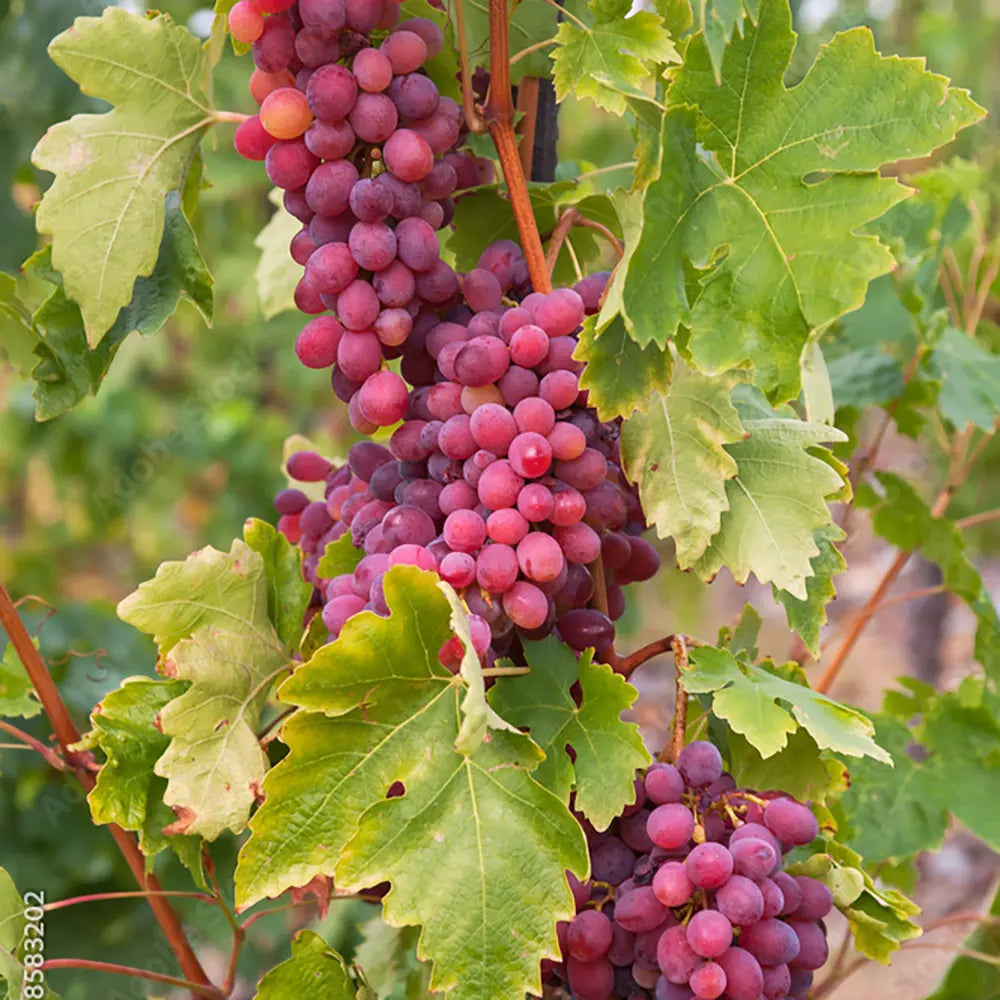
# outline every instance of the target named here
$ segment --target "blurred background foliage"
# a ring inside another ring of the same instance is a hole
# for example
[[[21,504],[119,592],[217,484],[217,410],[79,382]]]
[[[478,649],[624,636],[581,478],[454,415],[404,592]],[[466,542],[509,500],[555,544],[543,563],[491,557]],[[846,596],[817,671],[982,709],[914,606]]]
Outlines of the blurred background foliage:
[[[207,186],[193,224],[216,282],[216,322],[210,330],[186,302],[159,334],[126,339],[99,394],[50,422],[36,423],[31,388],[0,362],[0,578],[15,595],[37,595],[22,606],[77,720],[83,726],[90,707],[127,675],[152,672],[152,645],[114,617],[114,604],[163,562],[208,544],[226,549],[248,515],[270,516],[272,495],[282,486],[281,443],[293,432],[309,435],[331,453],[344,453],[352,433],[324,378],[299,366],[291,348],[300,321],[291,312],[263,321],[256,299],[254,238],[272,214],[264,170],[235,156],[226,130],[220,128],[204,148]],[[49,180],[30,166],[30,151],[49,125],[78,112],[98,110],[45,56],[46,44],[79,14],[96,14],[107,5],[99,0],[0,0],[0,269],[13,274],[37,246],[30,208]],[[44,889],[49,899],[132,887],[129,876],[106,831],[93,828],[75,785],[44,769],[34,755],[0,749],[0,858],[20,887]],[[949,76],[988,108],[1000,108],[1000,7],[989,0],[809,0],[793,5],[802,39],[786,80],[794,84],[834,30],[870,24],[882,51],[925,55],[931,69]],[[72,909],[51,913],[46,923],[49,954],[88,957],[168,970],[173,965],[143,903],[101,903],[84,917]],[[758,600],[766,591],[714,598],[710,616],[704,586],[692,577],[666,570],[634,600],[619,629],[624,650],[647,637],[645,620],[663,632],[662,608],[687,631],[712,630],[744,598]],[[559,178],[630,161],[634,143],[623,120],[569,100],[559,112]],[[830,338],[832,359],[849,349],[854,335],[865,341],[906,337],[910,321],[890,277],[875,283],[867,305]],[[952,153],[974,162],[972,185],[987,229],[995,229],[998,142],[995,121],[963,133]],[[287,953],[287,913],[257,922],[253,947],[244,950],[240,974],[245,985]],[[957,517],[1000,505],[1000,449],[994,441],[956,501]],[[53,975],[53,985],[69,1000],[147,996],[141,982]],[[249,112],[248,63],[227,50],[215,74],[216,106]],[[179,907],[194,922],[196,939],[224,964],[228,936],[221,912],[199,904]],[[350,948],[367,904],[335,904],[325,924],[331,946]],[[212,14],[199,0],[162,0],[157,6],[205,36]],[[900,452],[916,477],[933,475],[936,451],[919,437]],[[990,560],[1000,543],[996,522],[968,533],[980,558]],[[222,841],[212,847],[224,886],[235,859]],[[180,870],[162,856],[166,884],[188,887]],[[989,310],[980,332],[1000,347],[1000,330]],[[610,188],[628,178],[626,171],[600,174],[597,185]],[[789,639],[780,622],[773,632],[781,652]],[[44,718],[26,724],[36,735],[46,737]],[[854,444],[864,439],[865,422],[859,421]],[[905,648],[893,661],[906,670]]]

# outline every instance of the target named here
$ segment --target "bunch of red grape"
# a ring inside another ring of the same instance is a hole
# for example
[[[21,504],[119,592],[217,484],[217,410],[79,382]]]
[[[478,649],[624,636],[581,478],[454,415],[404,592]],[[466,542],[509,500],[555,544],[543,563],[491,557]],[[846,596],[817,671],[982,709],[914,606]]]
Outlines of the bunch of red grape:
[[[338,365],[334,389],[347,401],[387,358],[399,357],[415,323],[436,320],[437,312],[459,301],[459,277],[440,257],[436,231],[450,223],[454,213],[453,193],[492,179],[491,163],[454,150],[466,130],[459,104],[441,93],[422,67],[443,48],[442,31],[428,18],[412,18],[399,24],[399,4],[393,0],[240,0],[230,12],[230,28],[237,39],[252,44],[256,67],[249,86],[261,109],[236,129],[235,148],[248,159],[264,160],[270,181],[285,191],[284,206],[303,226],[290,245],[291,256],[305,269],[294,296],[299,310],[318,318],[306,326],[295,345],[299,360],[311,369]],[[517,280],[526,285],[527,271],[523,263]]]
[[[578,912],[575,919],[558,927],[563,962],[543,962],[543,981],[551,985],[566,982],[575,1000],[608,1000],[612,995],[633,1000],[800,1000],[806,996],[815,971],[825,963],[828,953],[823,919],[832,909],[832,894],[822,882],[782,871],[782,855],[792,847],[808,844],[818,835],[818,824],[810,808],[781,793],[750,794],[723,772],[720,751],[710,743],[697,741],[685,747],[674,764],[654,763],[637,786],[637,800],[602,834],[582,820],[589,841],[592,879],[584,884],[569,876]]]
[[[601,423],[579,388],[575,333],[587,310],[593,310],[607,275],[547,294],[531,293],[518,307],[504,308],[501,299],[521,255],[513,243],[492,245],[462,283],[466,305],[449,310],[446,319],[415,327],[408,344],[412,390],[388,369],[369,376],[350,399],[356,426],[397,424],[386,446],[363,440],[352,447],[347,465],[337,470],[315,453],[298,453],[288,462],[289,475],[302,482],[325,481],[325,500],[309,503],[304,492],[290,488],[276,498],[280,529],[304,550],[306,577],[315,584],[327,627],[335,638],[349,616],[366,609],[385,614],[381,576],[400,561],[435,571],[462,594],[471,613],[476,650],[483,656],[510,655],[517,639],[515,625],[526,638],[538,638],[554,630],[574,649],[607,647],[614,638],[613,622],[624,610],[623,584],[650,578],[659,566],[659,555],[640,535],[646,525],[636,495],[620,471],[617,422]],[[325,546],[346,533],[365,554],[354,573],[325,580],[316,573]],[[588,606],[595,588],[590,566],[599,561],[606,578],[609,615]]]

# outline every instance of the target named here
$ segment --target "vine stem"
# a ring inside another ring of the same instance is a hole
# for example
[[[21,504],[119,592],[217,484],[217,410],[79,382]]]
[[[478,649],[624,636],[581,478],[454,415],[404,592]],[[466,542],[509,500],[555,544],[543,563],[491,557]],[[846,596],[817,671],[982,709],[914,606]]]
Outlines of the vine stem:
[[[968,516],[957,521],[956,523],[959,528],[963,530],[1000,519],[1000,507],[992,510],[982,512]]]
[[[18,740],[23,744],[25,749],[31,749],[39,753],[51,767],[57,770],[64,771],[67,767],[66,763],[51,747],[47,746],[34,737],[15,726],[3,720],[0,720],[0,731],[4,731]]]
[[[79,741],[80,735],[39,652],[35,647],[4,585],[0,581],[0,620],[21,662],[51,724],[65,760],[72,765],[75,777],[89,794],[97,781],[86,765],[90,755],[73,752],[70,747]],[[139,885],[150,892],[148,902],[186,978],[173,984],[178,985],[193,983],[202,991],[200,995],[216,997],[222,996],[212,985],[193,950],[177,915],[166,898],[160,895],[161,887],[155,875],[146,873],[145,861],[133,837],[116,824],[108,824],[109,831]]]
[[[671,635],[651,642],[637,650],[622,660],[621,667],[621,673],[627,677],[638,667],[653,658],[672,649],[675,636]]]
[[[69,898],[45,904],[43,908],[46,912],[62,909],[70,906],[93,902],[112,900],[136,898],[148,898],[152,896],[172,897],[198,899],[205,902],[215,904],[214,897],[206,893],[191,891],[172,891],[168,890],[150,891],[131,891],[111,892],[83,895]]]
[[[546,267],[549,275],[553,274],[562,247],[572,227],[581,216],[576,208],[570,207],[563,212],[556,224],[549,239],[549,244],[546,253]]]
[[[600,556],[587,566],[593,580],[594,588],[590,605],[610,619],[606,577],[602,556]],[[596,651],[601,661],[607,663],[617,673],[622,673],[622,664],[612,642],[606,646]]]
[[[675,665],[675,686],[676,696],[671,739],[669,746],[671,760],[675,763],[685,744],[687,716],[687,693],[683,686],[682,681],[683,674],[689,669],[689,662],[687,645],[684,637],[680,635],[671,637],[670,646],[674,653]]]
[[[237,112],[217,110],[213,112],[212,117],[213,121],[219,123],[225,123],[240,124],[248,120],[250,116],[246,114]]]
[[[139,978],[184,988],[196,996],[209,998],[209,1000],[220,1000],[225,996],[218,988],[139,968],[86,959],[65,958],[45,960],[40,967],[44,970],[67,968],[75,968]]]
[[[474,133],[484,133],[488,128],[475,103],[472,85],[472,76],[468,50],[464,5],[463,0],[455,0],[454,8],[459,49],[461,91],[463,110],[468,127]]]
[[[491,71],[490,93],[486,108],[485,118],[496,149],[508,191],[531,281],[535,291],[546,293],[552,288],[539,233],[533,214],[524,172],[513,127],[514,113],[510,80],[507,0],[489,0],[490,63]]]

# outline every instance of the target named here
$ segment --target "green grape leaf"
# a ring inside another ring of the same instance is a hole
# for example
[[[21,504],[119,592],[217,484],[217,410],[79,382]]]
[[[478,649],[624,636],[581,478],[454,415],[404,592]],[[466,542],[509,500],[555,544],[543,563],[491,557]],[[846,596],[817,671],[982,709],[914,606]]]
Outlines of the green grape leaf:
[[[269,763],[254,733],[273,678],[287,667],[291,655],[279,639],[268,616],[268,588],[264,558],[241,540],[235,540],[228,555],[209,547],[193,554],[184,562],[163,563],[155,576],[119,604],[119,617],[155,637],[167,676],[191,682],[189,688],[160,711],[160,729],[172,741],[155,765],[155,773],[169,780],[164,799],[178,816],[165,832],[184,833],[215,840],[226,828],[238,833],[245,825]]]
[[[823,852],[813,854],[808,860],[788,867],[790,873],[810,876],[824,882],[834,895],[834,901],[847,919],[857,949],[864,955],[885,964],[904,941],[920,936],[922,930],[911,918],[920,912],[920,907],[896,890],[879,888],[865,869],[861,856],[837,841],[828,841]]]
[[[759,14],[759,0],[702,0],[694,5],[695,15],[694,29],[701,31],[717,83],[721,83],[722,58],[726,46],[736,30],[742,35],[744,16],[748,15],[755,23]]]
[[[1000,413],[1000,356],[989,352],[966,333],[949,326],[945,329],[930,355],[929,362],[930,370],[941,385],[937,404],[944,418],[957,430],[963,430],[970,424],[988,433],[992,433]]]
[[[837,595],[832,579],[846,569],[846,563],[836,543],[844,539],[845,534],[838,525],[831,523],[814,531],[814,539],[819,551],[810,561],[812,575],[805,580],[807,595],[805,601],[773,585],[771,594],[785,608],[788,625],[798,634],[813,657],[819,657],[821,628],[827,623],[826,607]]]
[[[929,507],[910,484],[893,473],[879,472],[876,476],[882,495],[866,483],[858,489],[857,506],[874,509],[873,524],[875,531],[889,543],[904,551],[920,551],[923,556],[941,567],[944,587],[964,600],[978,621],[974,651],[977,659],[991,678],[1000,678],[1000,618],[993,600],[978,571],[967,555],[964,537],[955,523],[943,517],[934,517]]]
[[[91,729],[80,742],[81,748],[99,748],[106,758],[88,798],[92,818],[96,824],[115,823],[124,829],[138,832],[139,846],[147,860],[147,869],[152,870],[152,858],[167,846],[171,847],[201,885],[205,885],[201,863],[201,838],[196,836],[169,836],[162,831],[175,817],[163,801],[167,782],[154,773],[154,765],[169,746],[170,738],[157,728],[157,715],[171,700],[183,694],[189,685],[181,681],[165,681],[144,677],[130,677],[103,698],[91,715]]]
[[[541,0],[521,0],[512,5],[508,24],[509,36],[509,49],[511,56],[534,45],[552,38],[556,33],[558,10]],[[489,0],[469,0],[464,5],[467,41],[471,65],[489,68]],[[548,51],[543,49],[528,54],[510,66],[511,82],[516,85],[525,76],[547,77],[552,72]],[[451,10],[454,24],[453,4]]]
[[[644,192],[644,229],[626,271],[619,270],[626,323],[639,344],[665,343],[685,328],[683,352],[698,369],[715,373],[749,362],[755,366],[755,382],[776,402],[799,395],[801,354],[813,331],[862,303],[869,280],[893,268],[892,254],[874,237],[855,233],[906,195],[907,188],[876,173],[881,164],[929,152],[984,115],[964,90],[948,90],[945,78],[926,72],[922,60],[878,56],[867,27],[840,33],[825,47],[801,83],[787,90],[782,81],[795,41],[785,0],[762,0],[759,21],[725,47],[720,86],[716,85],[710,52],[702,35],[693,37],[667,95],[670,109],[663,119],[660,174]]]
[[[35,360],[32,353],[37,338],[33,335],[30,312],[17,295],[17,283],[14,277],[4,272],[0,272],[0,359],[10,364],[24,376],[28,374]]]
[[[855,757],[868,756],[891,764],[892,757],[874,741],[874,726],[862,713],[813,691],[804,681],[799,670],[793,675],[796,679],[787,679],[765,666],[739,661],[728,651],[705,646],[690,650],[691,669],[682,675],[684,689],[693,694],[712,694],[712,712],[749,741],[765,759],[787,746],[788,735],[804,728],[820,748]]]
[[[148,20],[109,6],[100,18],[78,18],[73,27],[55,38],[48,48],[52,59],[90,95],[108,100],[115,108],[105,114],[77,116],[51,127],[35,148],[33,164],[57,176],[37,208],[37,229],[53,237],[53,264],[63,275],[66,292],[80,307],[88,344],[93,349],[114,323],[119,311],[131,301],[136,277],[153,274],[164,227],[164,199],[170,191],[180,190],[202,134],[213,124],[213,114],[199,85],[205,56],[198,39],[164,14]]]
[[[557,102],[570,95],[580,98],[590,98],[598,107],[622,116],[628,106],[625,95],[645,85],[659,64],[678,62],[679,56],[659,14],[641,10],[629,17],[630,0],[591,0],[589,7],[594,22],[590,27],[574,16],[562,21],[556,34],[556,46],[550,55],[553,61],[552,76]]]
[[[1000,963],[985,962],[971,956],[968,951],[1000,958],[1000,882],[992,889],[992,901],[987,915],[994,919],[990,922],[981,922],[963,943],[964,954],[956,955],[941,982],[926,1000],[968,1000],[974,996],[977,1000],[1000,1000]]]
[[[433,1000],[427,988],[431,972],[430,966],[417,960],[416,951],[421,928],[413,926],[400,928],[391,927],[377,916],[360,927],[361,941],[354,954],[354,961],[363,970],[365,981],[381,1000]]]
[[[289,245],[292,239],[301,229],[301,223],[283,208],[283,192],[275,187],[267,196],[276,209],[268,222],[254,240],[254,245],[261,251],[255,272],[257,293],[263,319],[270,319],[284,311],[295,309],[294,292],[303,272],[302,267],[290,256]]]
[[[575,790],[575,809],[585,815],[599,831],[606,829],[623,808],[634,800],[633,782],[636,770],[647,766],[650,759],[636,725],[621,718],[637,697],[637,690],[605,664],[594,664],[592,651],[587,651],[578,658],[562,643],[551,637],[539,642],[525,642],[525,657],[532,673],[522,677],[499,678],[490,692],[490,703],[507,719],[525,728],[546,753],[546,759],[534,773],[534,778],[568,803],[571,792]],[[569,690],[578,682],[582,693],[579,706]],[[575,761],[566,752],[569,745],[575,750]]]
[[[941,776],[936,769],[915,758],[908,750],[913,744],[913,732],[903,721],[887,715],[875,715],[877,741],[891,753],[895,766],[869,760],[855,761],[851,765],[852,785],[840,799],[839,808],[846,818],[840,835],[871,864],[895,863],[924,850],[936,850],[942,843],[947,827],[948,808],[946,802],[949,790],[940,786]],[[886,815],[893,816],[893,823],[886,822]]]
[[[650,393],[667,394],[671,382],[673,366],[672,354],[653,343],[642,349],[628,334],[620,316],[616,316],[610,324],[597,333],[595,320],[589,317],[585,322],[574,357],[587,363],[580,377],[580,386],[589,392],[589,405],[593,406],[602,420],[611,420],[620,415],[625,417],[647,405]]]
[[[190,302],[209,323],[213,314],[213,280],[199,251],[194,232],[183,211],[180,195],[174,190],[165,198],[165,220],[154,274],[135,280],[131,299],[93,350],[89,347],[79,306],[67,297],[62,275],[51,266],[52,246],[47,246],[30,258],[24,266],[25,273],[56,286],[32,316],[33,347],[37,362],[30,374],[35,382],[36,418],[45,421],[66,411],[99,388],[123,339],[135,330],[146,336],[159,330],[174,312],[182,299]]]
[[[744,583],[751,572],[763,583],[770,582],[799,600],[809,601],[806,580],[814,573],[811,562],[820,552],[815,533],[833,523],[827,500],[840,497],[846,484],[840,467],[832,467],[830,452],[815,447],[821,442],[847,440],[842,431],[824,424],[812,424],[742,402],[739,408],[746,439],[725,446],[736,465],[738,473],[724,484],[728,505],[721,515],[721,527],[693,568],[702,578],[711,579],[725,564],[739,583]]]
[[[727,736],[729,769],[740,787],[767,789],[778,788],[803,801],[821,802],[844,791],[849,784],[848,771],[841,762],[820,749],[806,730],[800,729],[789,735],[786,747],[769,757],[763,758],[753,745],[742,736],[732,731]],[[854,774],[856,763],[852,762],[850,775]]]
[[[345,891],[387,880],[394,884],[383,902],[385,920],[393,926],[423,924],[418,957],[433,961],[432,990],[450,990],[457,999],[539,992],[538,961],[557,952],[554,922],[574,912],[563,870],[587,871],[583,834],[564,804],[530,775],[544,756],[526,736],[495,729],[467,755],[454,749],[461,726],[465,681],[442,667],[436,653],[451,634],[449,605],[433,574],[399,565],[384,577],[389,618],[363,612],[350,619],[335,642],[322,648],[281,686],[280,699],[299,706],[281,730],[290,752],[264,780],[265,801],[251,821],[252,835],[241,851],[236,874],[237,905],[241,908],[322,874],[332,876]],[[457,909],[449,905],[457,886],[476,886]],[[518,912],[518,938],[504,931],[510,912]],[[396,781],[403,785],[404,795],[385,798]],[[450,921],[436,919],[449,906]]]
[[[244,524],[244,538],[247,544],[263,557],[268,599],[268,615],[280,640],[286,648],[295,649],[302,639],[304,617],[309,604],[313,587],[302,578],[302,552],[290,543],[273,525],[256,518],[250,518]]]
[[[320,935],[304,928],[295,934],[291,943],[291,957],[270,969],[257,984],[256,1000],[307,1000],[311,997],[323,996],[323,1000],[355,1000],[356,990],[342,957],[330,948]]]
[[[41,705],[13,644],[9,642],[0,661],[0,717],[9,718],[31,718],[36,716],[43,710]],[[38,649],[38,641],[33,638],[33,643]]]
[[[203,628],[236,632],[264,633],[269,626],[266,577],[264,559],[244,542],[236,538],[227,554],[209,546],[191,554],[186,560],[164,562],[158,569],[153,580],[144,582],[118,605],[117,612],[121,619],[152,636],[162,655],[168,653],[176,643]]]
[[[317,567],[317,575],[324,579],[331,579],[339,575],[352,574],[361,560],[364,556],[364,552],[353,544],[350,532],[347,532],[335,541],[327,544],[324,554]]]
[[[743,373],[731,372],[718,376],[701,375],[680,364],[667,391],[650,397],[647,410],[633,414],[623,425],[621,440],[622,465],[629,479],[638,485],[645,515],[661,538],[674,538],[679,567],[689,569],[703,554],[722,526],[722,517],[732,501],[727,495],[726,482],[741,472],[736,460],[724,446],[738,443],[747,435],[729,395]]]

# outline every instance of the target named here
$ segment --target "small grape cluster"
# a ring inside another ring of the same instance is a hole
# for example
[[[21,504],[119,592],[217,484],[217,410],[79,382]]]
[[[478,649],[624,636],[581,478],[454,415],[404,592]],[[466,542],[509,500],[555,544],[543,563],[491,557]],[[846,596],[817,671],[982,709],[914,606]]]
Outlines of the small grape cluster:
[[[758,795],[737,788],[732,777],[724,773],[718,748],[698,740],[685,747],[674,764],[654,763],[638,783],[636,800],[607,831],[599,833],[583,820],[591,857],[591,880],[583,884],[569,875],[578,914],[558,927],[563,962],[543,962],[543,981],[552,986],[565,981],[575,1000],[606,1000],[615,995],[630,1000],[802,1000],[828,955],[824,918],[832,909],[832,894],[821,881],[781,871],[782,857],[790,848],[810,843],[819,831],[813,811],[785,794],[771,792]]]
[[[460,105],[441,93],[422,67],[442,49],[443,33],[430,19],[417,17],[399,23],[399,2],[387,0],[239,0],[228,17],[235,38],[252,44],[256,67],[249,86],[261,109],[238,127],[234,140],[238,153],[251,160],[264,160],[269,180],[284,191],[284,207],[303,225],[290,244],[290,254],[305,269],[294,294],[297,308],[314,317],[297,339],[296,354],[306,367],[321,369],[337,364],[334,388],[346,402],[356,394],[358,385],[381,368],[382,359],[398,357],[416,321],[435,321],[437,312],[458,300],[460,278],[440,256],[436,231],[451,223],[455,191],[492,180],[492,163],[455,149],[466,131]],[[527,270],[523,263],[517,280],[527,287]],[[384,36],[376,48],[372,33]]]
[[[626,483],[620,468],[617,422],[600,422],[579,387],[575,335],[586,312],[594,310],[608,275],[591,276],[575,288],[527,295],[518,307],[504,307],[501,294],[510,286],[520,251],[511,243],[491,246],[463,282],[464,303],[433,324],[416,326],[407,347],[424,362],[423,372],[409,371],[412,389],[388,369],[369,376],[352,397],[358,429],[371,430],[365,422],[374,414],[379,424],[398,423],[386,446],[365,440],[352,446],[347,465],[338,469],[314,453],[298,453],[287,463],[290,476],[302,482],[325,481],[325,500],[311,502],[295,487],[276,497],[280,530],[305,552],[305,575],[315,586],[331,636],[336,637],[349,616],[366,609],[385,614],[381,575],[393,564],[411,563],[436,572],[462,594],[472,615],[473,636],[481,656],[510,655],[516,642],[515,625],[526,638],[539,638],[555,628],[573,649],[608,647],[614,637],[614,621],[624,612],[623,584],[650,578],[660,566],[657,551],[640,536],[646,524],[635,491]],[[327,545],[349,532],[354,545],[366,553],[354,573],[323,580],[317,566]],[[596,586],[588,566],[598,561],[606,574],[607,614],[588,606]],[[461,652],[453,648],[447,657],[450,666]]]

